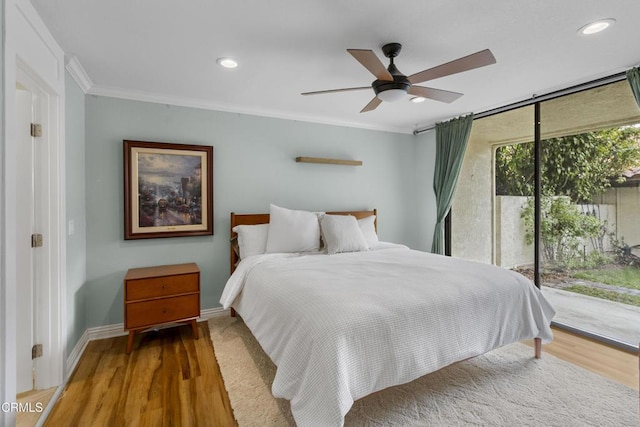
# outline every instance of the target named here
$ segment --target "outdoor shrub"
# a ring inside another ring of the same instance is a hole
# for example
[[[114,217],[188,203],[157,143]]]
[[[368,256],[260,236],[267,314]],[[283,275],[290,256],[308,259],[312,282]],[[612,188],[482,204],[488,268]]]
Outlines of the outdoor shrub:
[[[568,197],[558,196],[542,196],[541,201],[541,233],[542,253],[545,261],[555,264],[568,267],[581,259],[586,262],[584,255],[584,239],[594,238],[602,233],[605,223],[595,216],[584,214],[574,205]],[[525,240],[527,244],[533,244],[535,235],[534,224],[534,200],[529,198],[521,213],[525,226]]]
[[[618,263],[622,265],[634,266],[635,267],[640,268],[640,258],[632,254],[631,247],[624,242],[624,238],[622,238],[619,241],[613,232],[609,236],[612,245],[615,258]]]

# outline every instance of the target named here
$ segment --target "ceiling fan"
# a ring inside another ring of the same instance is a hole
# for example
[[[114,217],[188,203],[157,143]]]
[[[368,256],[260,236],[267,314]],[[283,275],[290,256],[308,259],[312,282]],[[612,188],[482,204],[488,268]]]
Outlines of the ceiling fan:
[[[302,95],[311,95],[369,89],[373,88],[376,95],[360,112],[372,111],[380,105],[383,101],[388,102],[396,101],[402,98],[407,94],[439,101],[447,103],[451,103],[464,94],[455,92],[421,86],[415,84],[478,68],[496,63],[496,59],[488,48],[483,50],[438,66],[407,76],[403,75],[394,64],[394,58],[398,56],[403,46],[399,43],[390,43],[382,46],[382,53],[391,60],[387,69],[372,50],[354,49],[347,49],[347,51],[377,78],[370,86],[308,92],[302,93]]]

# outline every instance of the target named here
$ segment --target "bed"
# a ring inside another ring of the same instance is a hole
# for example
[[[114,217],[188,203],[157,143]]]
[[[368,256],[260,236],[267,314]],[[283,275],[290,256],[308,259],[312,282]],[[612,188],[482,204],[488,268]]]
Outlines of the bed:
[[[343,223],[339,216],[352,216],[360,227],[366,222],[368,229],[360,228],[367,243],[367,250],[335,251],[328,238],[335,230],[322,228],[326,249],[317,251],[281,252],[272,249],[261,254],[262,246],[240,260],[238,250],[231,249],[231,274],[220,301],[224,307],[238,313],[277,368],[272,388],[273,396],[290,400],[293,417],[299,426],[341,426],[354,401],[379,390],[408,382],[453,363],[479,355],[507,344],[528,339],[535,339],[535,356],[540,357],[541,342],[552,341],[550,323],[555,311],[530,280],[512,271],[489,265],[411,250],[405,246],[377,241],[370,231],[377,228],[377,211],[328,212],[319,224],[324,225],[327,218]],[[231,241],[239,239],[234,229],[243,233],[247,226],[259,226],[270,240],[277,232],[273,206],[270,214],[231,214]]]

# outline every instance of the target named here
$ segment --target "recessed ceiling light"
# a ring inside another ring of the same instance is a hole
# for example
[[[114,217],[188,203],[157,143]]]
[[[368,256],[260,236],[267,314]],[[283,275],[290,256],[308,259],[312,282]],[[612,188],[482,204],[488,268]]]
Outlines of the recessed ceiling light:
[[[221,66],[225,68],[231,68],[229,69],[235,68],[239,65],[238,64],[234,59],[227,57],[217,58],[217,63]]]
[[[420,103],[426,101],[426,98],[417,96],[419,97],[413,97],[409,100],[412,102],[415,103]]]
[[[585,25],[578,30],[579,33],[583,35],[590,35],[598,33],[608,28],[614,24],[616,20],[612,18],[608,18],[606,19],[602,19]]]

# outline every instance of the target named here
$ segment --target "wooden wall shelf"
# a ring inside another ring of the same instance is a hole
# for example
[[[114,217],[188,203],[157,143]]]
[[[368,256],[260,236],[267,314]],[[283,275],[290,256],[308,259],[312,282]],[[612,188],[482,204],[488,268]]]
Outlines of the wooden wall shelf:
[[[351,160],[335,159],[327,158],[305,157],[296,157],[296,162],[305,163],[328,164],[343,165],[358,166],[362,166],[364,162],[357,160]]]

